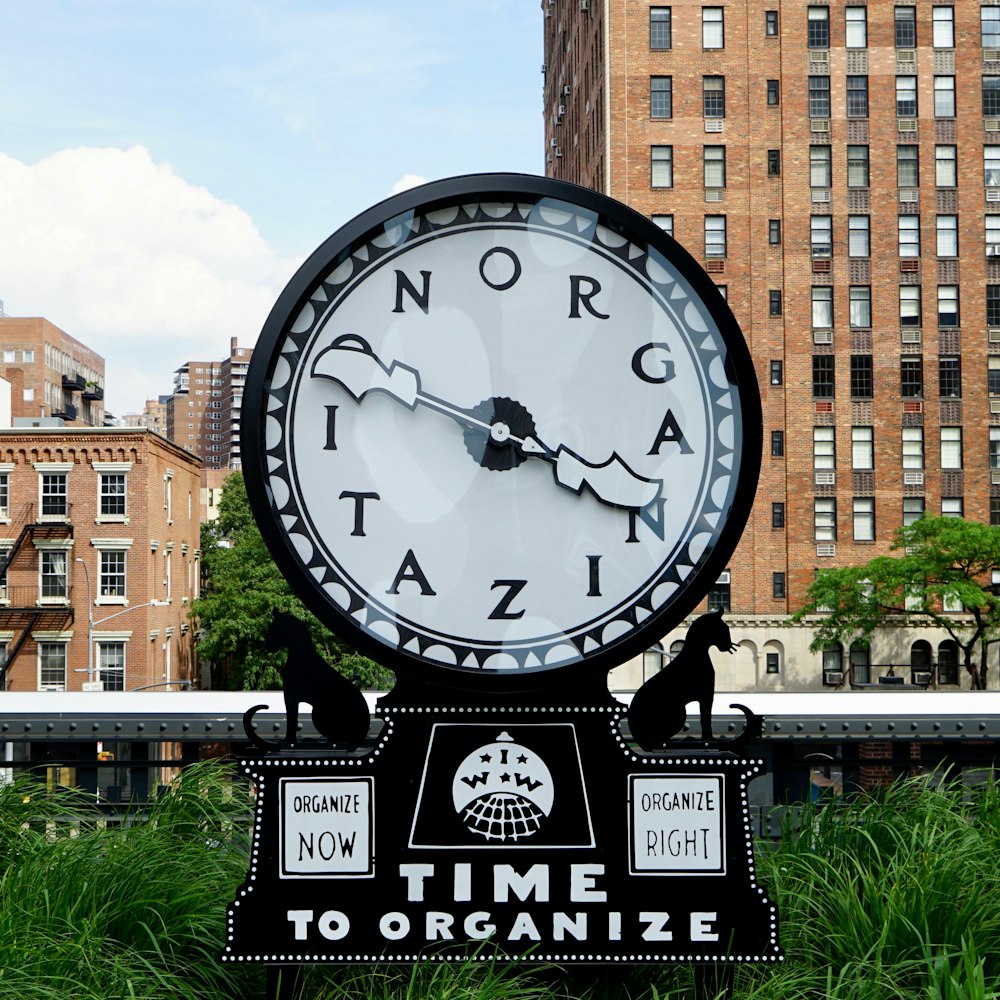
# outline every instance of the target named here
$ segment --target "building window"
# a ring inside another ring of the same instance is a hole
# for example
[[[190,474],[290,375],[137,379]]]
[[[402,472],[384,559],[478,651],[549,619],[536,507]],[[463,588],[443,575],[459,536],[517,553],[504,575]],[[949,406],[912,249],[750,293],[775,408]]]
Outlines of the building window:
[[[925,499],[922,497],[903,497],[903,508],[902,523],[905,527],[911,525],[924,516],[925,508]]]
[[[773,652],[767,652],[765,655],[766,671],[767,674],[780,674],[780,658],[779,653]]]
[[[939,285],[938,290],[938,322],[940,327],[957,327],[959,323],[959,312],[958,287],[951,285]]]
[[[10,475],[7,471],[0,473],[0,520],[9,520],[10,516]]]
[[[934,48],[942,48],[947,49],[954,48],[954,9],[950,6],[934,6],[932,10],[932,24],[933,28],[932,43]]]
[[[870,218],[866,215],[853,215],[848,217],[849,231],[849,238],[848,243],[849,257],[856,258],[865,258],[870,256]]]
[[[955,76],[934,76],[934,113],[936,118],[955,118]],[[985,77],[984,79],[984,108],[986,96]]]
[[[898,215],[899,257],[904,258],[914,258],[920,256],[920,239],[919,216],[915,215]]]
[[[704,146],[703,151],[703,163],[704,185],[706,189],[721,189],[726,187],[726,150],[724,146]]]
[[[958,257],[957,241],[958,237],[957,226],[957,215],[937,215],[936,220],[936,251],[939,258],[943,257],[947,258]]]
[[[39,689],[64,691],[66,687],[67,671],[67,647],[65,642],[38,642]]]
[[[709,258],[720,258],[725,257],[727,244],[726,235],[726,216],[705,216],[704,223],[705,256]]]
[[[956,145],[936,145],[935,150],[935,177],[937,187],[943,187],[952,188],[957,186],[956,152]]]
[[[103,683],[104,691],[125,691],[125,642],[117,641],[98,641],[98,660],[99,680]]]
[[[769,149],[767,152],[767,170],[768,176],[779,176],[781,172],[780,149]]]
[[[870,649],[863,641],[856,641],[850,646],[849,657],[852,684],[865,684],[870,683]]]
[[[67,559],[67,553],[63,550],[40,550],[40,595],[42,599],[51,599],[62,600],[68,597]]]
[[[986,214],[984,218],[985,230],[985,240],[987,244],[987,254],[992,255],[990,251],[991,247],[995,248],[1000,242],[1000,215],[994,214]]]
[[[942,427],[940,443],[941,449],[941,470],[960,470],[962,466],[962,427]]]
[[[907,470],[924,470],[924,436],[922,427],[903,427],[902,432],[902,469]]]
[[[812,360],[813,380],[813,398],[833,398],[835,393],[835,358],[831,353],[822,355],[814,355]]]
[[[831,497],[814,498],[814,538],[816,542],[835,542],[837,538],[836,511],[836,499]]]
[[[724,16],[722,7],[702,7],[702,36],[704,49],[720,49],[724,47]]]
[[[783,362],[780,360],[770,360],[770,385],[779,386],[783,384]],[[998,362],[1000,362],[1000,358],[997,358]]]
[[[874,498],[861,498],[855,497],[853,501],[853,537],[855,542],[871,542],[875,540],[875,519]]]
[[[808,80],[809,102],[809,114],[811,118],[830,118],[830,81],[829,76],[809,76]]]
[[[831,673],[841,673],[843,669],[843,649],[841,644],[838,642],[825,647],[822,651],[822,667],[824,675],[824,682],[826,682],[827,675]],[[836,683],[835,678],[830,681]]]
[[[654,50],[669,50],[672,44],[671,19],[671,7],[651,7],[649,13],[650,48]]]
[[[785,504],[782,502],[772,502],[771,507],[771,523],[772,529],[783,529],[785,525]]]
[[[986,187],[995,187],[1000,186],[1000,145],[988,145],[984,147],[984,174]]]
[[[832,286],[812,286],[811,291],[812,315],[812,323],[813,329],[831,329],[833,325],[833,309]]]
[[[872,355],[851,355],[850,366],[851,399],[873,399],[873,360]]]
[[[768,225],[768,236],[770,245],[781,245],[781,221],[777,219],[770,219]]]
[[[939,360],[939,388],[941,397],[954,398],[961,398],[961,359],[956,356],[941,356]]]
[[[703,114],[705,118],[719,119],[725,117],[725,78],[721,76],[704,76],[703,81]]]
[[[989,427],[989,468],[995,470],[1000,468],[1000,427]]]
[[[983,115],[989,117],[1000,116],[1000,76],[994,75],[983,75],[982,80],[982,103]]]
[[[68,512],[67,489],[67,473],[42,473],[40,477],[41,481],[41,516],[65,517]]]
[[[674,216],[671,214],[656,214],[651,217],[652,222],[668,235],[673,236],[674,228]]]
[[[835,441],[835,429],[831,426],[813,426],[813,466],[815,470],[834,470],[836,466]]]
[[[832,256],[832,217],[828,215],[813,215],[810,220],[810,232],[811,254],[812,258],[826,258]]]
[[[774,316],[780,316],[782,313],[782,294],[781,290],[769,290],[769,315]]]
[[[709,612],[730,612],[731,600],[731,593],[730,572],[727,570],[721,574],[719,578],[709,589],[707,597]]]
[[[867,118],[869,113],[868,98],[868,77],[863,75],[848,75],[847,80],[847,118]]]
[[[917,77],[912,75],[901,75],[896,77],[896,117],[909,118],[917,117]]]
[[[900,326],[906,328],[920,327],[921,323],[921,311],[920,286],[900,286]]]
[[[784,453],[784,435],[782,430],[775,430],[771,432],[771,457],[783,457]]]
[[[942,516],[955,517],[964,517],[964,499],[961,497],[942,497],[941,504],[941,512]]]
[[[865,145],[848,145],[847,150],[847,182],[849,188],[867,188],[869,184],[869,147]]]
[[[913,188],[919,185],[919,168],[918,148],[915,144],[897,145],[897,185],[902,188]]]
[[[895,10],[895,45],[896,49],[905,48],[916,48],[916,26],[915,7],[905,6],[907,7],[897,6]]]
[[[100,550],[99,555],[99,582],[98,591],[101,598],[126,598],[126,552],[122,550]]]
[[[825,6],[809,6],[807,17],[807,44],[808,48],[824,49],[829,48],[829,8]]]
[[[922,357],[913,355],[901,357],[901,395],[905,398],[923,397],[923,370]]]
[[[656,188],[669,188],[673,186],[673,170],[672,157],[673,147],[668,145],[653,145],[651,149],[651,187]]]
[[[866,6],[847,6],[845,10],[846,32],[845,44],[847,48],[867,48],[867,27]]]
[[[100,473],[99,478],[99,512],[101,516],[124,516],[126,512],[126,473]]]
[[[871,329],[871,291],[870,286],[851,286],[849,290],[850,318],[850,326],[854,329]]]
[[[650,80],[650,116],[655,119],[668,119],[672,117],[672,76],[652,76]]]
[[[780,89],[778,80],[766,80],[767,105],[772,106],[778,106],[780,103]]]
[[[772,595],[774,599],[785,599],[785,572],[774,572],[772,575]]]
[[[940,642],[938,649],[938,683],[955,685],[959,684],[958,675],[959,660],[957,643],[951,639]]]
[[[831,159],[831,147],[827,145],[812,145],[810,149],[810,188],[826,189],[830,188],[832,182]]]
[[[1000,357],[990,356],[988,359],[988,392],[990,396],[1000,396]]]
[[[1000,48],[1000,7],[984,5],[980,7],[981,17],[981,44],[983,48]]]
[[[778,33],[778,12],[775,10],[767,10],[765,13],[765,35],[768,37],[777,37]]]
[[[853,426],[852,431],[852,469],[858,471],[871,471],[874,467],[874,455],[873,436],[874,428],[870,426]]]

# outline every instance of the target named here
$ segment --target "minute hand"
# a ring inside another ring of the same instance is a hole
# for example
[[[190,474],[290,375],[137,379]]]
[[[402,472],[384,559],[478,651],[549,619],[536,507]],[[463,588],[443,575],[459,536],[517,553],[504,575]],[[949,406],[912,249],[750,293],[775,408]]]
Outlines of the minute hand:
[[[450,417],[461,424],[485,430],[494,446],[517,446],[525,455],[545,460],[553,466],[554,479],[558,485],[578,495],[586,488],[600,501],[614,507],[643,509],[661,497],[662,482],[637,475],[615,452],[603,463],[590,463],[562,444],[554,449],[532,436],[518,437],[501,420],[485,421],[475,413],[422,391],[420,374],[416,369],[396,361],[386,364],[373,352],[369,344],[360,336],[348,334],[336,339],[331,346],[318,355],[311,371],[312,376],[333,380],[340,385],[359,404],[369,393],[383,393],[413,410],[420,404]]]

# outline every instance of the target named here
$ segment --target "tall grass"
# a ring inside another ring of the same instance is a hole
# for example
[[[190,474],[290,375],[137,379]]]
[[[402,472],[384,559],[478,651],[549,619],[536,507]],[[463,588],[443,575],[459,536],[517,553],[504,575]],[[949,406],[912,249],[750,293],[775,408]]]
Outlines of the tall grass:
[[[231,768],[215,764],[191,766],[166,794],[118,827],[101,828],[90,806],[70,791],[52,793],[26,777],[0,789],[0,1000],[103,1000],[129,998],[212,999],[264,996],[263,969],[219,963],[227,905],[246,873],[251,808]],[[876,797],[807,811],[797,829],[787,828],[779,846],[760,851],[759,874],[779,907],[785,962],[777,967],[737,969],[735,996],[749,1000],[932,1000],[988,1000],[1000,996],[1000,787],[990,783],[971,790],[921,778],[900,782]],[[587,997],[593,1000],[679,1000],[693,996],[693,972],[685,967],[615,968],[601,971],[542,969],[474,959],[466,964],[389,968],[307,968],[303,1000],[557,1000]]]

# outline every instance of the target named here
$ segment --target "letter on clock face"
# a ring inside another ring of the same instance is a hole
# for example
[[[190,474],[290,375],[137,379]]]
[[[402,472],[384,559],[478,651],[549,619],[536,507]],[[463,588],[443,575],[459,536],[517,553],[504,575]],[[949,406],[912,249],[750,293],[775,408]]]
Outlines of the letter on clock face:
[[[693,454],[693,449],[687,443],[679,425],[671,410],[668,408],[648,455],[654,455],[658,454],[663,443],[678,443],[681,454]]]
[[[527,580],[500,579],[495,581],[490,590],[500,587],[506,587],[507,591],[488,617],[497,620],[513,620],[521,618],[525,613],[525,609],[515,612],[510,612],[509,607],[513,600],[527,584]]]
[[[629,510],[629,532],[626,543],[638,543],[638,537],[636,532],[637,522],[641,520],[662,542],[665,537],[665,526],[664,513],[665,499],[661,496],[651,506],[638,510]]]
[[[353,499],[355,503],[354,516],[354,526],[351,535],[365,537],[364,524],[364,500],[380,500],[380,494],[372,492],[358,492],[345,490],[339,495],[339,499]]]
[[[415,556],[412,549],[407,552],[397,573],[390,587],[385,593],[390,594],[398,594],[400,583],[411,582],[418,584],[422,595],[433,596],[437,593],[432,589]]]
[[[403,271],[396,269],[396,289],[394,313],[404,313],[403,300],[404,291],[419,307],[424,313],[428,313],[429,303],[430,280],[432,272],[424,270],[420,271],[422,282],[422,288],[419,292],[415,285]]]
[[[582,303],[587,312],[599,319],[609,319],[609,314],[602,313],[590,302],[601,290],[601,284],[594,278],[583,275],[570,275],[571,295],[571,302],[569,318],[580,318],[580,304]],[[586,291],[581,290],[581,285],[585,281],[588,287]]]

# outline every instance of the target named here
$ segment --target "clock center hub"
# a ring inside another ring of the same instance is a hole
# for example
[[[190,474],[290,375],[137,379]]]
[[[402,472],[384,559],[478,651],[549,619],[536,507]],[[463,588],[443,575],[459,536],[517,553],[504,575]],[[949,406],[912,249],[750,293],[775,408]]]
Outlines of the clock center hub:
[[[504,422],[497,422],[491,426],[490,435],[492,441],[498,444],[502,444],[508,442],[511,436],[510,428]]]

